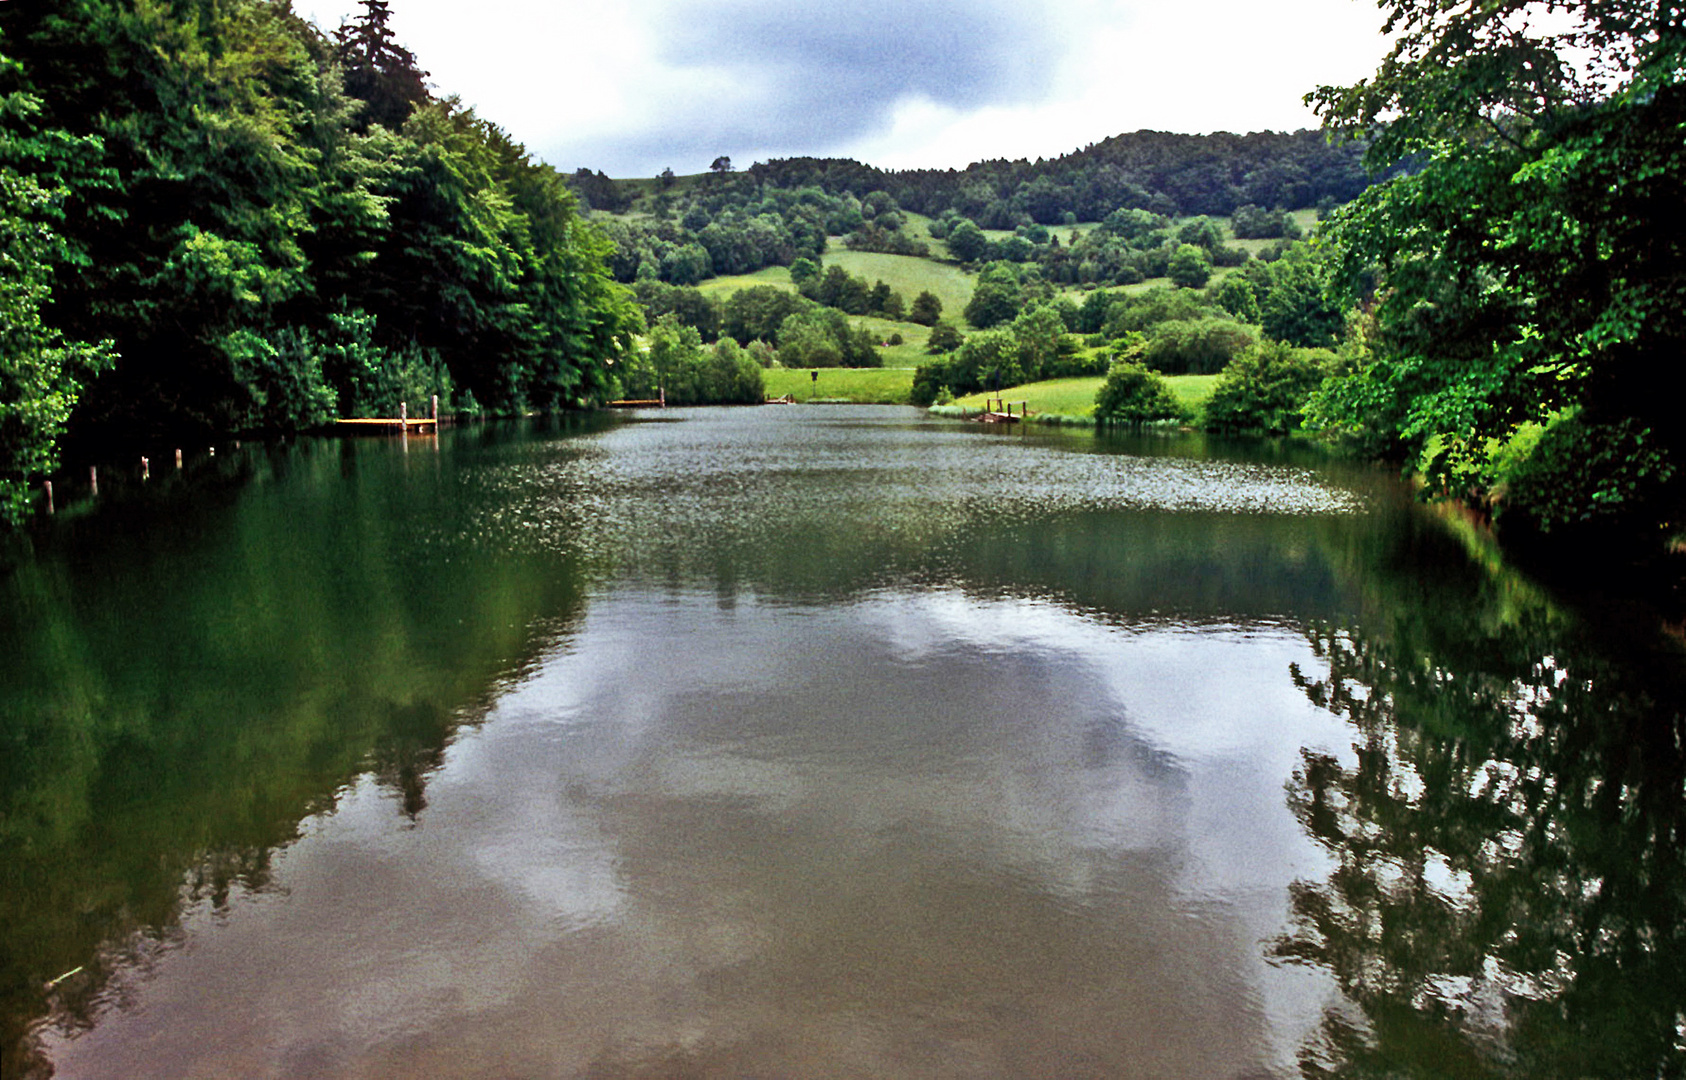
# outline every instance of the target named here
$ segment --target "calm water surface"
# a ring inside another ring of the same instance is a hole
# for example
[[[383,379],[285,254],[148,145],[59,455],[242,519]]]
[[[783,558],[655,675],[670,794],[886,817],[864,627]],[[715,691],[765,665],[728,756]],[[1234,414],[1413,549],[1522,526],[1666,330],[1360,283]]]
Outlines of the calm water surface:
[[[109,494],[97,512],[61,514],[6,571],[0,599],[0,844],[5,1075],[84,1077],[1159,1077],[1680,1075],[1686,1067],[1686,889],[1681,649],[1638,618],[1568,608],[1418,507],[1386,476],[1269,447],[981,430],[888,407],[668,410],[629,421],[464,429],[430,440],[320,441],[222,454]]]

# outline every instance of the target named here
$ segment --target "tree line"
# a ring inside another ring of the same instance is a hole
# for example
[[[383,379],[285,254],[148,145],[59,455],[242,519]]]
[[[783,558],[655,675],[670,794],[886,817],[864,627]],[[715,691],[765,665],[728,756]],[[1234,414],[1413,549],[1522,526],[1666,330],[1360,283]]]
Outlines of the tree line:
[[[606,269],[610,243],[584,223],[566,179],[455,98],[435,95],[413,56],[392,38],[387,0],[363,0],[359,14],[329,35],[269,0],[132,4],[116,0],[73,0],[59,5],[7,4],[0,11],[0,256],[6,263],[0,306],[5,345],[0,413],[0,506],[13,518],[27,506],[25,482],[51,467],[56,437],[134,445],[229,432],[298,430],[347,414],[394,414],[401,399],[419,403],[435,393],[457,410],[507,412],[588,404],[620,393],[614,366],[642,327],[638,309]]]

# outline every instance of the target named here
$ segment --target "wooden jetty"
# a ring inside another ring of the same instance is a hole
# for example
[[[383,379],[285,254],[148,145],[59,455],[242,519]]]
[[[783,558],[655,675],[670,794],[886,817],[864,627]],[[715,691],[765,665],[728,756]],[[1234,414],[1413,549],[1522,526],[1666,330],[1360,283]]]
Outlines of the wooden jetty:
[[[424,429],[434,433],[437,429],[438,420],[430,418],[346,418],[335,420],[336,426],[353,430],[366,430],[370,428],[401,430],[407,433],[418,432]]]
[[[619,399],[607,402],[605,407],[614,408],[633,408],[666,407],[665,396],[665,386],[658,387],[658,399]]]
[[[969,415],[962,411],[962,418],[976,422],[989,423],[1003,423],[1010,424],[1023,422],[1029,414],[1028,400],[1010,401],[1000,398],[986,398],[983,410],[974,415]],[[1014,405],[1018,406],[1018,414],[1014,413]]]
[[[411,432],[437,434],[439,422],[438,395],[433,395],[432,400],[432,416],[423,418],[409,418],[407,408],[407,402],[400,402],[399,416],[395,418],[347,418],[337,420],[335,426],[347,431],[367,430],[373,428],[386,430],[395,429],[407,435]],[[181,462],[178,450],[178,467]]]

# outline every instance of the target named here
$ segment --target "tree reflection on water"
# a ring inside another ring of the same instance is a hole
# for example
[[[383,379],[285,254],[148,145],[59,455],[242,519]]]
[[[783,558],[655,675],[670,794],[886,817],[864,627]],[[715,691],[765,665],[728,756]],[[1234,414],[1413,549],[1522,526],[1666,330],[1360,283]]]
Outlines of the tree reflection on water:
[[[1345,994],[1301,1051],[1301,1070],[1310,1077],[1686,1076],[1686,860],[1682,856],[1686,729],[1681,658],[1676,644],[1615,627],[1588,628],[1513,590],[1485,605],[1418,603],[1380,632],[1319,627],[1308,635],[1327,673],[1291,673],[1311,701],[1349,719],[1357,735],[1353,756],[1307,751],[1289,786],[1289,802],[1302,824],[1333,858],[1327,879],[1298,882],[1292,893],[1293,928],[1271,945],[1279,961],[1326,967]]]

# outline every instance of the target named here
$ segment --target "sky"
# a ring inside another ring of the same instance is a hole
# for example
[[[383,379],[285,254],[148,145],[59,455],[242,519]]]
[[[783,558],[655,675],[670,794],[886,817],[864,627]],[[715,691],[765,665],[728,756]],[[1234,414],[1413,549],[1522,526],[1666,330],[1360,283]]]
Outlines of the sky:
[[[413,52],[439,95],[454,94],[551,165],[568,172],[582,166],[619,178],[702,172],[721,154],[737,165],[793,156],[849,157],[883,168],[959,168],[988,158],[1055,157],[1119,133],[1148,129],[1182,132],[1289,130],[1318,125],[1302,97],[1320,84],[1349,84],[1374,72],[1388,45],[1379,34],[1382,15],[1368,0],[778,0],[476,0],[391,0],[392,26],[399,42]],[[357,8],[356,0],[294,0],[295,10],[329,31]]]

